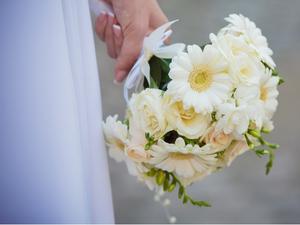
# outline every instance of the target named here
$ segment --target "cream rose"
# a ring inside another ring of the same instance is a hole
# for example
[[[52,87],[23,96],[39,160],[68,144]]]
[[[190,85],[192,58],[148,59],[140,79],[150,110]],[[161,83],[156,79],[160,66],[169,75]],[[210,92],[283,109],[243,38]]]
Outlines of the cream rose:
[[[205,143],[208,144],[210,144],[212,147],[213,148],[221,151],[228,147],[232,141],[233,137],[231,134],[225,134],[223,131],[217,130],[214,128],[206,135],[205,139]]]
[[[136,144],[136,145],[133,143],[128,144],[130,145],[126,145],[125,150],[126,155],[132,160],[136,162],[146,162],[148,161],[150,157],[149,152],[146,151],[144,147],[144,145]]]
[[[209,126],[211,121],[209,114],[205,115],[195,112],[194,108],[184,109],[183,102],[173,102],[168,96],[164,96],[164,103],[166,110],[166,119],[168,123],[170,129],[175,130],[180,134],[188,138],[193,139],[200,138],[205,132]]]
[[[248,150],[248,146],[246,142],[244,141],[233,141],[230,146],[226,149],[221,160],[223,165],[230,166],[234,159],[238,156],[242,154]]]
[[[164,115],[162,104],[162,92],[157,89],[151,89],[149,88],[144,90],[138,94],[134,94],[130,100],[129,105],[129,123],[139,124],[139,128],[141,129],[143,136],[146,133],[150,133],[150,135],[157,139],[163,136],[166,130],[167,124]]]

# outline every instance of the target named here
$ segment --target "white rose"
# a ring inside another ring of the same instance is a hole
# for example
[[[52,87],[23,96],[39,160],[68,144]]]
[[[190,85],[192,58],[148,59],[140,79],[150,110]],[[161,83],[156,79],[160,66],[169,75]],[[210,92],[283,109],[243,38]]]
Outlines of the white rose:
[[[185,110],[182,102],[171,102],[170,98],[168,96],[164,96],[164,100],[166,111],[166,119],[168,122],[169,128],[173,130],[176,130],[179,134],[191,139],[193,139],[200,138],[205,132],[210,124],[211,120],[211,118],[209,114],[204,115],[200,113],[196,113],[194,109],[192,108]]]
[[[125,158],[124,150],[126,141],[128,136],[128,130],[126,125],[119,121],[117,121],[118,116],[116,114],[113,118],[112,116],[107,117],[106,121],[102,123],[104,134],[105,140],[109,150],[109,155],[117,161],[119,162],[124,160]]]
[[[229,146],[232,141],[233,137],[231,134],[227,134],[222,131],[216,130],[218,129],[213,128],[206,136],[205,138],[205,142],[206,144],[210,144],[214,149],[223,150]]]
[[[167,125],[164,115],[162,104],[162,94],[161,90],[147,88],[138,94],[134,94],[130,100],[128,105],[129,109],[129,124],[138,124],[142,132],[142,135],[145,135],[145,133],[149,133],[152,137],[153,136],[157,139],[164,135]]]

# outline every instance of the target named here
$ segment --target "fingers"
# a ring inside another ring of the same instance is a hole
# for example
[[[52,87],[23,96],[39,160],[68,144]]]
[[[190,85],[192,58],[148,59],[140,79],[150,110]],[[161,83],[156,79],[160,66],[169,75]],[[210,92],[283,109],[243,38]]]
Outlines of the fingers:
[[[157,2],[155,0],[154,4],[155,3],[153,7],[152,14],[150,16],[150,27],[153,29],[155,29],[165,23],[168,22],[168,19],[161,9]]]
[[[145,35],[147,30],[146,31],[147,27],[142,25],[141,26],[133,24],[126,32],[123,32],[124,36],[124,38],[120,54],[117,59],[117,61],[115,69],[115,77],[116,81],[120,82],[124,80],[133,65],[137,59],[140,53]]]
[[[107,14],[105,11],[102,11],[98,17],[96,18],[95,25],[95,30],[99,38],[103,41],[104,41],[106,26],[108,21]]]
[[[107,26],[105,32],[105,40],[107,48],[107,51],[110,57],[114,58],[118,57],[117,56],[115,48],[114,36],[113,29],[113,25],[116,24],[116,20],[114,15],[113,14],[109,12],[108,15],[108,19]]]
[[[114,39],[115,47],[115,51],[117,55],[118,56],[119,56],[121,49],[123,41],[123,37],[121,29],[122,28],[118,25],[114,24],[113,27]]]
[[[150,26],[152,30],[154,30],[158,27],[168,22],[168,19],[161,9],[157,2],[156,1],[154,7],[153,12],[156,12],[151,15],[150,22]],[[166,44],[170,44],[171,42],[171,40],[170,35],[164,42]]]
[[[100,13],[100,14],[97,18],[95,24],[95,29],[98,36],[101,40],[106,42],[107,50],[108,54],[112,57],[115,58],[120,54],[121,48],[123,41],[123,37],[122,33],[121,28],[117,23],[115,16],[111,13],[109,14],[104,11]]]

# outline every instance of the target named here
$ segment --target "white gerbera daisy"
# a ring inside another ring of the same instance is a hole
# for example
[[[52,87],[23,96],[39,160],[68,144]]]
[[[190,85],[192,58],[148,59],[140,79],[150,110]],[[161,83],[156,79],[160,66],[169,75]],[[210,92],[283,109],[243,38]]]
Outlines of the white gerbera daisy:
[[[211,149],[209,145],[207,145],[201,148],[197,145],[193,146],[189,144],[187,146],[182,138],[176,138],[175,144],[171,144],[167,143],[160,139],[157,144],[152,146],[151,153],[152,158],[149,163],[156,165],[154,166],[156,167],[169,172],[173,172],[180,177],[185,178],[190,178],[194,176],[199,173],[201,174],[205,174],[213,168],[217,160],[216,155]]]
[[[273,54],[272,50],[268,47],[268,43],[266,37],[263,36],[261,31],[260,29],[256,27],[255,23],[249,20],[249,18],[243,16],[243,15],[232,14],[228,17],[224,19],[230,23],[227,27],[226,27],[221,30],[221,33],[228,33],[228,32],[237,36],[241,36],[245,38],[245,40],[256,52],[260,59],[270,66],[271,68],[275,68],[275,64],[271,56]]]
[[[266,72],[262,75],[260,83],[260,100],[262,101],[265,112],[266,115],[268,119],[271,119],[273,115],[276,110],[278,103],[277,98],[279,94],[277,88],[279,81],[279,77],[275,76],[272,76],[272,71],[270,70],[266,70]]]
[[[124,153],[125,143],[127,139],[128,135],[128,131],[127,126],[122,123],[119,121],[117,121],[118,115],[113,116],[115,117],[109,116],[108,116],[105,122],[102,122],[105,139],[109,150],[109,155],[114,159],[119,162],[123,161],[126,157]]]
[[[193,107],[197,113],[209,113],[213,111],[215,106],[227,100],[232,87],[232,82],[230,77],[228,74],[228,66],[226,62],[219,51],[211,45],[206,45],[203,51],[198,45],[192,45],[187,47],[188,53],[182,52],[173,58],[171,63],[169,76],[172,79],[168,85],[168,89],[166,94],[170,95],[174,101],[182,101],[185,109],[189,109]]]

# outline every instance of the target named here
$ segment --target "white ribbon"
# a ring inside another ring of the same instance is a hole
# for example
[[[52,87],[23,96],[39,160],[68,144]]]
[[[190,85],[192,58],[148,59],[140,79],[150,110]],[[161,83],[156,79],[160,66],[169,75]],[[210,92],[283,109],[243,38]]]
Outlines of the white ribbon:
[[[134,65],[128,74],[124,85],[123,92],[124,98],[128,105],[129,99],[129,90],[135,88],[135,92],[140,87],[142,80],[143,82],[144,75],[141,71],[141,63],[145,60],[144,49],[143,49],[139,57]],[[153,48],[153,49],[157,49],[163,46],[164,45],[164,41],[172,34],[172,30],[167,30],[172,24],[178,21],[179,20],[173,20],[175,21],[168,22],[159,27],[150,34],[149,37],[146,37],[145,40],[151,36],[151,34],[158,33],[162,33],[161,37],[159,39]],[[151,81],[147,79],[149,83]]]

